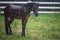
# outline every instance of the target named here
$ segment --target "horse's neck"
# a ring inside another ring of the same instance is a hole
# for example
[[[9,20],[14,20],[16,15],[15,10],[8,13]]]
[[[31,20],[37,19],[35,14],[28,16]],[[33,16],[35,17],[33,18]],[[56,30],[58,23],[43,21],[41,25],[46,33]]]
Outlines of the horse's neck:
[[[28,8],[27,11],[30,12],[31,12],[32,8]]]
[[[26,9],[27,9],[26,12],[30,13],[32,10],[32,6],[27,6]]]

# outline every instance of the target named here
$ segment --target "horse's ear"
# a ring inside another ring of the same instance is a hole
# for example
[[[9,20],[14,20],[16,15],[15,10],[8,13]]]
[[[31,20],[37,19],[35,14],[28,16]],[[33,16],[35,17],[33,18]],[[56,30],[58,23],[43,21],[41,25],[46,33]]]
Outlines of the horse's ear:
[[[38,3],[39,5],[39,2]]]
[[[33,1],[33,3],[39,4],[39,2]]]

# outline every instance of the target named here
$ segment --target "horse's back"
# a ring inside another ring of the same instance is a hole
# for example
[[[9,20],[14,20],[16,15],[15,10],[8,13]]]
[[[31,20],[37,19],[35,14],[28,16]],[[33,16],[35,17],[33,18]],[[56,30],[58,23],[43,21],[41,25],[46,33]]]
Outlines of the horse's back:
[[[10,5],[6,6],[6,8],[4,10],[4,14],[10,17],[13,17],[11,16],[15,17],[19,17],[21,13],[20,14],[20,10],[22,10],[22,6],[14,5]]]
[[[14,5],[10,5],[10,8],[16,10],[18,10],[22,8],[22,6]]]
[[[4,10],[6,11],[7,10],[21,10],[22,8],[22,6],[14,5],[9,5],[7,6],[6,6]]]

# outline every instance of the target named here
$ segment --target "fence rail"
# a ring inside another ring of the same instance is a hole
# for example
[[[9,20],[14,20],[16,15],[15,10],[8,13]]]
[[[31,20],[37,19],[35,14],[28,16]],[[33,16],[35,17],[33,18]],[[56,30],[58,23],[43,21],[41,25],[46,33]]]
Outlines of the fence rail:
[[[60,13],[60,7],[60,2],[39,2],[39,8],[39,12],[37,13]],[[7,6],[3,6],[4,3],[4,5],[9,4],[18,4],[16,5],[20,4],[18,5],[23,4],[25,4],[29,2],[27,1],[18,1],[20,2],[16,1],[0,1],[1,6],[0,7],[0,13],[5,13],[1,10],[3,9]],[[59,10],[59,11],[48,11],[48,9],[53,10]],[[59,5],[59,6],[49,6],[51,5]],[[44,12],[42,9],[47,9],[47,11],[45,10]],[[45,5],[45,6],[40,6],[41,5]],[[47,3],[48,5],[46,7],[46,5]],[[41,12],[40,10],[40,8],[42,10]],[[34,2],[37,3],[38,3],[38,2]]]
[[[56,11],[40,11],[37,13],[60,13],[59,11],[54,12]],[[5,12],[1,11],[2,14],[5,14],[3,13]],[[32,11],[31,13],[33,13]]]
[[[60,9],[60,7],[48,7],[44,6],[43,8],[43,6],[39,6],[39,9]],[[0,9],[3,9],[7,6],[1,6]]]
[[[24,4],[29,2],[26,1],[18,1],[20,2],[16,1],[0,1],[0,3],[4,3],[13,4]],[[39,2],[39,4],[60,4],[60,2]],[[36,3],[38,3],[37,1]]]

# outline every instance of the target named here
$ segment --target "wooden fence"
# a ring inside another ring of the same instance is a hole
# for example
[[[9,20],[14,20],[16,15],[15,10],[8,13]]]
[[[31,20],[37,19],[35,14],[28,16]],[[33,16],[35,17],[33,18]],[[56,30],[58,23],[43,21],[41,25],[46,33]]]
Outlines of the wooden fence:
[[[39,13],[60,13],[60,2],[39,2]],[[12,4],[19,5],[23,5],[29,2],[27,1],[0,1],[0,13],[5,13],[3,11],[7,4]],[[37,3],[37,2],[36,1],[36,3]]]

